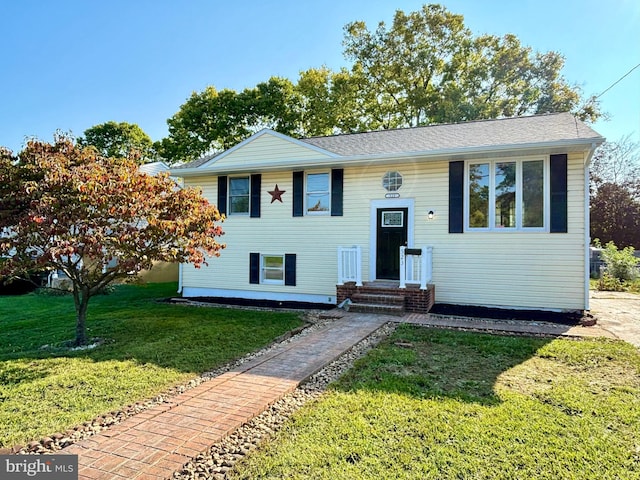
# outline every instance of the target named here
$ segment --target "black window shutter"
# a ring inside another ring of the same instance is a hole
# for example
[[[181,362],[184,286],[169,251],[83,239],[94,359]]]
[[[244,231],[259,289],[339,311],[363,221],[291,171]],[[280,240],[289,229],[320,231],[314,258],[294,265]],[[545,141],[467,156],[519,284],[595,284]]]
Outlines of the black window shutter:
[[[250,218],[260,218],[260,209],[261,187],[261,174],[253,174],[250,178]]]
[[[296,254],[285,254],[285,285],[292,286],[296,286]]]
[[[344,169],[331,169],[331,216],[343,216],[343,193]]]
[[[218,192],[217,207],[220,213],[225,215],[227,212],[227,176],[218,176]]]
[[[567,154],[550,155],[550,210],[551,214],[550,223],[550,233],[567,233],[568,229],[568,215],[567,192]]]
[[[251,284],[260,284],[260,253],[250,253],[250,271],[249,280]]]
[[[300,217],[304,215],[304,171],[293,171],[293,217]]]
[[[464,215],[464,161],[453,161],[449,163],[449,233],[463,233]]]

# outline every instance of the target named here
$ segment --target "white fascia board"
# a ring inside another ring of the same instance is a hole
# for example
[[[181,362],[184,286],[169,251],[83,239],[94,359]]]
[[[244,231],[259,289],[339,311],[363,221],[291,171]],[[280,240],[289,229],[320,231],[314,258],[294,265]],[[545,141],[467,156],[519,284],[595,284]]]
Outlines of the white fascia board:
[[[403,162],[409,159],[425,161],[460,160],[476,158],[501,157],[506,156],[536,154],[547,154],[562,153],[574,151],[588,151],[595,144],[599,145],[604,139],[600,137],[576,140],[566,140],[524,144],[472,147],[410,152],[341,156],[334,155],[330,158],[301,161],[297,159],[273,161],[250,167],[252,172],[287,170],[294,168],[304,169],[315,168],[324,168],[334,166],[353,166],[361,164],[382,163],[390,164]],[[191,177],[205,175],[227,174],[247,171],[247,167],[242,165],[227,165],[222,169],[200,167],[180,170],[179,174],[184,177]]]
[[[585,156],[584,164],[586,167],[590,167],[591,161],[596,149],[604,142],[592,142],[591,147]]]
[[[153,162],[145,163],[141,165],[140,164],[139,170],[143,172],[148,173],[149,170],[154,171],[156,170],[165,171],[169,170],[169,167],[165,162],[161,161],[155,161]]]

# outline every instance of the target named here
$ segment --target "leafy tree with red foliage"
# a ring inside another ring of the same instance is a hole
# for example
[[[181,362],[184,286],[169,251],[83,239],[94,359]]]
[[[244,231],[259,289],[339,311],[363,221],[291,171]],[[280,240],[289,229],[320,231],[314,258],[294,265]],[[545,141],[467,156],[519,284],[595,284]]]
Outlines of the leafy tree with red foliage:
[[[151,268],[156,261],[192,263],[196,268],[207,263],[207,258],[218,256],[224,246],[215,239],[224,233],[219,224],[224,218],[196,189],[180,189],[168,175],[151,176],[139,171],[137,158],[105,158],[93,147],[81,147],[65,135],[57,134],[53,144],[32,140],[16,158],[9,150],[0,148],[0,256],[6,257],[0,265],[0,274],[21,277],[34,270],[60,270],[68,276],[72,284],[77,318],[75,344],[87,344],[86,319],[89,299],[116,279],[129,279],[142,270]]]
[[[630,245],[636,249],[640,249],[640,143],[633,142],[630,136],[626,136],[615,142],[606,142],[599,148],[594,155],[590,169],[590,209],[591,239],[598,239],[604,244],[613,241],[620,249]]]
[[[590,212],[591,234],[592,238],[613,243],[621,248],[629,246],[640,249],[640,202],[635,200],[629,189],[622,185],[608,182],[600,185],[590,201]]]

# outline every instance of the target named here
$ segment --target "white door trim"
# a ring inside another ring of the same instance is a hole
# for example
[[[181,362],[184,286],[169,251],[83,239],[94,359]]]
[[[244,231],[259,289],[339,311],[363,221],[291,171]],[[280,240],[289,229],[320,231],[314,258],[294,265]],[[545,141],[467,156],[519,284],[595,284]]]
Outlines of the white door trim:
[[[413,247],[414,245],[414,199],[386,199],[384,200],[372,200],[370,208],[370,231],[369,280],[372,281],[376,280],[376,263],[377,241],[377,210],[383,208],[407,208],[407,243],[408,247]]]

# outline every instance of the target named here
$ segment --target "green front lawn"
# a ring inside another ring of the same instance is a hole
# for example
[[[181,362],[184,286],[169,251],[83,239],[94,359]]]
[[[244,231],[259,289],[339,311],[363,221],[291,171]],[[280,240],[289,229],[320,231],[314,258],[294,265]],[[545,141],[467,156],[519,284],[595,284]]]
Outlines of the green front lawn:
[[[233,478],[254,479],[448,479],[640,479],[640,352],[629,344],[602,340],[573,341],[487,335],[404,326],[364,358],[319,400],[298,412],[276,438],[237,466]]]
[[[156,302],[157,299],[176,295],[177,284],[151,284],[144,286],[118,285],[113,294],[94,297],[89,305],[88,320],[89,336],[103,339],[105,343],[90,351],[69,352],[64,343],[74,338],[75,316],[72,297],[35,294],[13,297],[0,297],[0,431],[0,447],[8,447],[73,427],[96,416],[154,396],[172,386],[264,346],[282,334],[303,324],[298,314],[221,308],[189,307]]]

